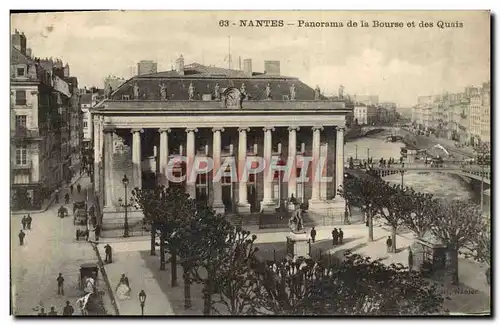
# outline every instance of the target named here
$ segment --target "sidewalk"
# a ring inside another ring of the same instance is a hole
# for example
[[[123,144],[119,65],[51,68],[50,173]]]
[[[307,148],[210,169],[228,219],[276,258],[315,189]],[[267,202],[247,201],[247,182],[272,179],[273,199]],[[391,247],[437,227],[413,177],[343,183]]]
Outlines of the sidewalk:
[[[161,272],[162,279],[155,279],[159,275],[154,273],[148,265],[152,262],[159,263],[159,256],[149,256],[149,243],[144,242],[140,242],[139,247],[134,243],[123,243],[122,246],[124,245],[134,249],[127,251],[120,250],[113,246],[113,263],[104,265],[112,290],[115,290],[119,282],[121,275],[124,274],[129,278],[130,286],[132,290],[131,296],[129,300],[115,300],[121,316],[128,315],[141,315],[141,310],[138,295],[141,290],[144,290],[147,296],[145,305],[144,314],[148,316],[167,315],[174,315],[169,299],[162,290],[160,286],[161,282],[167,282],[170,276],[169,272]],[[99,251],[102,257],[105,257],[104,245],[98,245]]]

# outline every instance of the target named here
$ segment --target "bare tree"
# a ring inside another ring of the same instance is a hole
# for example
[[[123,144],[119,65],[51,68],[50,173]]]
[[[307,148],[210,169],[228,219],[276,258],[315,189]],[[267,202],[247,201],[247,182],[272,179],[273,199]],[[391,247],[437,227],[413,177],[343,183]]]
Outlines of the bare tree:
[[[453,284],[459,284],[458,267],[458,250],[475,241],[481,232],[482,220],[482,215],[479,208],[472,203],[455,200],[451,202],[444,201],[438,206],[433,225],[431,228],[432,233],[446,245],[451,255],[452,277]]]

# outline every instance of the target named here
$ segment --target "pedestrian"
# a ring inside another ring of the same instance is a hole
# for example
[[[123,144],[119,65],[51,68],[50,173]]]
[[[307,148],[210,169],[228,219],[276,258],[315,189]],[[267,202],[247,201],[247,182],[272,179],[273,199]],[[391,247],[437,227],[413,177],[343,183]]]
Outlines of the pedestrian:
[[[315,243],[315,240],[317,232],[316,233],[315,227],[312,227],[310,234],[311,238],[313,243]]]
[[[56,189],[55,194],[55,201],[57,205],[59,202],[59,189]]]
[[[23,216],[21,223],[22,223],[23,230],[27,229],[26,228],[27,220],[26,221],[26,216]]]
[[[341,228],[339,228],[338,237],[338,242],[339,244],[343,244],[343,232]]]
[[[56,313],[55,308],[56,307],[52,306],[50,312],[49,311],[48,316],[57,316],[57,311]]]
[[[337,245],[338,241],[338,232],[336,228],[334,228],[334,230],[332,232],[333,246]]]
[[[19,236],[20,246],[23,246],[24,244],[25,232],[24,234],[23,230],[20,230],[20,232],[18,236]]]
[[[65,197],[65,204],[68,204],[69,203],[69,199],[70,199],[69,193],[66,193],[64,199]]]
[[[66,301],[66,305],[63,310],[63,316],[69,316],[73,315],[74,311],[74,308],[71,306],[69,301]]]
[[[411,248],[412,247],[409,247],[408,258],[409,271],[411,272],[413,268],[413,254]]]
[[[59,275],[57,279],[57,283],[58,287],[57,293],[61,295],[64,295],[64,290],[63,286],[64,282],[64,277],[63,279],[62,273],[59,273]]]
[[[74,187],[72,183],[70,186],[70,193],[73,194]]]
[[[392,244],[393,244],[392,241],[391,237],[389,235],[387,241],[386,239],[387,252],[391,252]]]
[[[31,230],[32,216],[31,218],[30,214],[28,214],[26,219],[27,229],[30,230]]]
[[[77,192],[80,193],[81,191],[81,186],[78,182],[77,187]]]
[[[45,311],[43,307],[40,309],[40,313],[39,311],[38,316],[46,316],[47,314],[46,315]]]
[[[107,243],[104,247],[105,251],[105,263],[112,263],[112,249],[110,245],[108,244]]]

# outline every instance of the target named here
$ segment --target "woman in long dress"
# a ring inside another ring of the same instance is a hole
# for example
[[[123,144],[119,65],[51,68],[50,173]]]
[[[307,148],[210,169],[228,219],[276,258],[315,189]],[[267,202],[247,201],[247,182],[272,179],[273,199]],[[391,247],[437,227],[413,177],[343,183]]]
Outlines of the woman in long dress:
[[[128,278],[123,273],[122,276],[118,285],[115,291],[116,291],[116,295],[119,300],[123,300],[130,299],[131,290],[129,284]]]

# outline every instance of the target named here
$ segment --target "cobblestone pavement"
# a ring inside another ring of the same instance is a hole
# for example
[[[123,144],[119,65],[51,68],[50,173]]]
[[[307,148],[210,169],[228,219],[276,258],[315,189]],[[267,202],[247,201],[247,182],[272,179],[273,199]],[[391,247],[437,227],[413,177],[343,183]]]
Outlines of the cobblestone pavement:
[[[60,315],[67,299],[75,308],[75,301],[80,296],[79,285],[79,266],[84,263],[97,261],[95,254],[90,244],[83,240],[76,242],[75,237],[76,228],[73,224],[72,207],[72,201],[83,200],[83,190],[81,194],[76,194],[76,183],[74,193],[67,206],[70,216],[63,219],[57,218],[57,211],[63,201],[64,195],[70,189],[63,188],[60,194],[61,204],[54,204],[45,212],[32,215],[33,220],[31,230],[26,230],[26,234],[24,246],[19,245],[18,233],[22,227],[21,223],[22,215],[11,215],[11,274],[13,305],[13,314],[18,315],[36,315],[39,311],[33,310],[42,305],[47,312],[52,305]],[[57,295],[57,279],[59,271],[63,275],[65,296]],[[86,176],[77,182],[84,188],[90,184],[90,180]],[[103,290],[103,284],[99,283],[100,290]],[[74,312],[78,313],[76,307]]]

